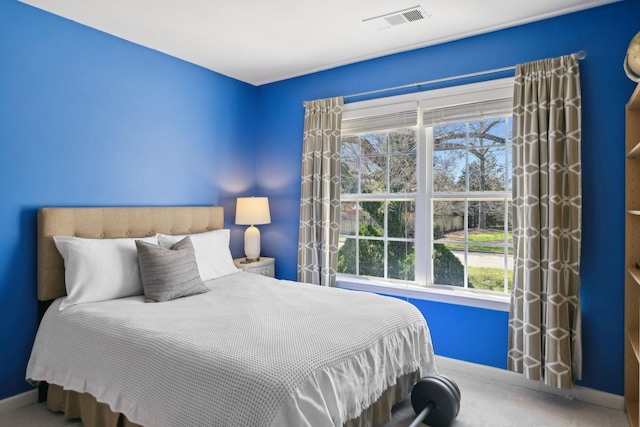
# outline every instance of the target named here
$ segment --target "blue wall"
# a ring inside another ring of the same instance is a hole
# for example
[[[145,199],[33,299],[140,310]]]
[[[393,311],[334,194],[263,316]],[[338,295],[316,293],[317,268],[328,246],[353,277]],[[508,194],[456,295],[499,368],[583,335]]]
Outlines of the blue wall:
[[[28,390],[23,375],[36,328],[35,257],[35,212],[39,206],[220,204],[226,208],[226,224],[232,227],[232,252],[239,257],[242,253],[242,228],[232,226],[235,196],[251,194],[270,196],[273,224],[262,226],[263,254],[277,257],[277,276],[295,280],[296,269],[303,101],[359,92],[496,68],[585,49],[589,57],[581,62],[583,95],[583,191],[584,195],[582,277],[584,372],[582,385],[617,394],[623,394],[624,105],[635,85],[625,78],[621,65],[628,41],[639,30],[640,2],[630,0],[533,24],[321,72],[257,88],[124,41],[12,0],[0,0],[0,235],[6,240],[0,251],[0,399]],[[507,313],[411,299],[423,312],[429,322],[437,354],[505,368]]]
[[[301,142],[304,116],[303,101],[361,92],[502,67],[585,50],[588,57],[580,63],[583,100],[583,228],[581,282],[582,288],[584,370],[581,385],[612,393],[623,394],[624,220],[624,106],[635,86],[623,73],[622,64],[628,43],[640,28],[640,1],[626,0],[618,3],[472,38],[376,59],[259,87],[260,108],[257,153],[258,157],[257,182],[263,192],[271,197],[274,222],[263,229],[264,252],[277,257],[277,272],[282,278],[296,279],[296,241],[299,211]],[[432,331],[436,353],[443,355],[502,368],[506,367],[507,335],[507,313],[425,301],[411,300],[423,310]]]
[[[255,180],[255,158],[245,154],[254,150],[257,124],[254,105],[257,99],[257,88],[80,25],[15,1],[1,0],[0,5],[0,194],[0,235],[5,240],[0,249],[0,399],[28,390],[24,374],[37,323],[36,290],[35,286],[36,208],[43,206],[202,205],[221,204],[227,208],[226,224],[233,224],[234,203],[236,195],[250,191]],[[241,256],[242,229],[235,229],[233,246],[235,254]]]

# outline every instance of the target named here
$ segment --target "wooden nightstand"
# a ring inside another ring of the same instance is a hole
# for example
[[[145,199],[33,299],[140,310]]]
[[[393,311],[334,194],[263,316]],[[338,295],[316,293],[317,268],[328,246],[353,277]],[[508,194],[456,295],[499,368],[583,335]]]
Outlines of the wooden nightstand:
[[[260,257],[259,261],[252,262],[248,263],[243,263],[245,260],[245,258],[234,259],[234,263],[237,268],[249,273],[260,274],[269,277],[275,277],[275,259],[267,257]]]

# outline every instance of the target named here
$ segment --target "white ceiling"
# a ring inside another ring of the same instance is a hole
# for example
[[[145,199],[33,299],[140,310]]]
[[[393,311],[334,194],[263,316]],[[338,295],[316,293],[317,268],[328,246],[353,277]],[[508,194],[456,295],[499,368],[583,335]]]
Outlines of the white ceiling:
[[[260,85],[385,55],[432,45],[611,3],[619,0],[390,0],[20,0],[20,1],[135,43],[148,47],[253,85]],[[363,20],[409,8],[420,5],[429,18],[380,30],[371,29]]]

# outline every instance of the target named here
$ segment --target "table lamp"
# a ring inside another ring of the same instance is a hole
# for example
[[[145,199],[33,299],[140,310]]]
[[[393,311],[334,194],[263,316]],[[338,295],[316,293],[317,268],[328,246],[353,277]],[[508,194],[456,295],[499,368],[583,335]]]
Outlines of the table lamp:
[[[244,247],[246,262],[254,262],[259,260],[260,252],[260,231],[254,225],[267,224],[271,222],[268,197],[237,197],[235,224],[240,225],[249,225],[244,234]]]

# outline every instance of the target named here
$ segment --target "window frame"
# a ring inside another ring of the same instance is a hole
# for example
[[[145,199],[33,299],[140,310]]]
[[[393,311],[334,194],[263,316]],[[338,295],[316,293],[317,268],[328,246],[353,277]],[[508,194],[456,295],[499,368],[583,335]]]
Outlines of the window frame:
[[[433,141],[433,127],[425,127],[423,121],[424,109],[437,109],[445,106],[487,102],[499,99],[513,98],[514,78],[506,78],[402,95],[344,104],[343,120],[364,120],[368,117],[396,113],[400,116],[403,111],[417,110],[415,126],[400,126],[414,128],[416,133],[416,165],[417,193],[409,193],[414,201],[416,218],[426,218],[426,221],[416,221],[415,226],[414,251],[416,260],[431,260],[431,262],[415,262],[414,284],[380,277],[362,276],[338,273],[338,285],[342,287],[380,287],[394,289],[412,290],[410,293],[446,295],[450,290],[459,296],[461,291],[468,293],[465,298],[488,301],[491,308],[504,309],[505,293],[494,291],[480,291],[464,287],[434,285],[431,280],[433,268],[433,226],[432,203],[436,200],[451,198],[464,201],[471,199],[486,199],[505,200],[505,195],[511,193],[511,189],[506,186],[504,191],[479,193],[466,191],[462,193],[456,192],[449,194],[434,192],[431,185],[433,174],[433,147],[424,143]],[[341,200],[359,202],[367,199],[386,200],[402,200],[406,193],[387,193],[381,194],[365,194],[361,193],[342,196]],[[350,135],[376,132],[384,129],[373,129],[368,131],[346,133]],[[421,245],[418,241],[418,236],[430,236]],[[384,239],[386,247],[388,237],[386,224],[384,224]],[[387,254],[385,249],[385,277],[387,274]],[[465,281],[468,273],[467,267],[465,262]],[[475,121],[472,119],[465,119],[462,121]],[[469,227],[465,220],[465,230]],[[505,230],[508,221],[505,217]]]
[[[503,248],[503,291],[489,291],[504,294],[508,293],[509,247],[508,231],[509,215],[508,211],[511,201],[511,175],[505,174],[502,180],[503,190],[472,191],[469,187],[470,183],[469,179],[466,180],[464,191],[437,191],[433,189],[434,168],[428,165],[433,165],[433,156],[436,151],[432,134],[427,138],[425,146],[429,156],[427,166],[427,192],[428,220],[433,222],[433,206],[439,201],[455,201],[464,203],[464,240],[460,242],[440,242],[446,244],[459,244],[465,247],[464,254],[464,289],[468,289],[469,280],[468,247],[472,244],[469,238],[469,204],[474,202],[489,201],[505,202],[505,206],[503,207],[504,221],[502,228],[504,233],[503,242],[499,244],[483,243],[472,243],[475,245],[488,247],[493,246]],[[512,147],[512,138],[505,138],[504,153],[504,162],[505,172],[511,163]],[[449,148],[445,150],[464,150],[466,173],[468,177],[471,162],[471,155],[472,146],[467,144],[463,147]],[[425,245],[428,251],[427,258],[431,260],[431,271],[434,270],[433,246],[436,242],[433,237],[433,224],[431,223],[429,230],[431,244]],[[505,134],[512,124],[512,115],[492,115],[486,119],[497,118],[502,118],[506,120]],[[435,273],[427,276],[426,286],[443,286],[441,284],[430,282]],[[490,149],[500,147],[500,145],[485,146]],[[427,128],[427,132],[432,132],[435,126]],[[467,123],[478,120],[472,120]]]
[[[369,202],[382,203],[384,211],[384,219],[381,225],[383,231],[382,236],[364,236],[359,234],[359,230],[356,226],[355,235],[340,235],[341,238],[354,240],[356,244],[355,270],[360,272],[359,258],[358,254],[360,246],[360,242],[368,240],[377,241],[381,241],[383,245],[383,268],[384,276],[380,279],[397,280],[404,281],[401,279],[388,278],[388,274],[390,269],[388,255],[388,245],[392,242],[400,242],[411,243],[415,246],[415,238],[410,238],[398,236],[388,236],[388,214],[389,204],[395,202],[400,202],[413,201],[415,210],[415,204],[418,182],[416,182],[416,191],[407,193],[401,192],[389,192],[392,184],[391,176],[391,159],[396,156],[403,156],[413,151],[395,151],[391,149],[388,131],[380,131],[379,133],[385,135],[386,140],[384,154],[377,153],[373,155],[363,155],[359,147],[358,150],[358,193],[350,193],[345,195],[341,195],[341,207],[343,202],[355,203],[356,218],[361,219],[360,212],[361,204]],[[385,192],[372,193],[362,192],[362,159],[368,157],[385,157]],[[368,132],[364,134],[374,135],[378,132]],[[349,134],[356,137],[362,134]],[[415,146],[416,154],[415,152],[416,159],[418,147]],[[411,130],[416,126],[410,126]],[[351,275],[357,277],[361,275]],[[418,141],[417,136],[414,140]]]

